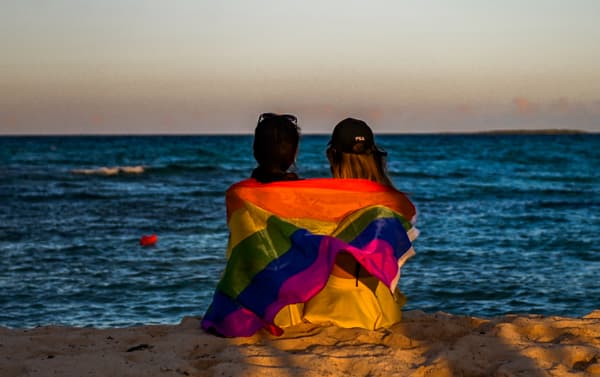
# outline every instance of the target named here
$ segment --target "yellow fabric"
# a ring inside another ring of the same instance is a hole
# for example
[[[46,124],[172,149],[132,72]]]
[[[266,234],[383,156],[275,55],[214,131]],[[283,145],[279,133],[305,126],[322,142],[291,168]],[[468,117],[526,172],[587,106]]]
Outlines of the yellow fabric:
[[[293,326],[303,322],[302,318],[303,314],[304,303],[299,303],[285,306],[280,310],[274,319],[274,324],[282,328]]]
[[[296,325],[303,322],[303,319],[316,324],[323,324],[330,323],[343,328],[363,328],[371,330],[382,328],[388,328],[401,321],[402,317],[402,308],[406,302],[406,297],[396,288],[392,294],[386,285],[374,277],[361,277],[358,281],[354,278],[345,278],[331,274],[328,279],[326,286],[314,297],[306,303],[294,304],[286,306],[278,313],[274,320],[275,324],[282,328]]]
[[[402,314],[401,310],[407,299],[396,289],[392,295],[389,288],[375,278],[371,277],[358,279],[358,287],[355,279],[341,278],[330,274],[326,287],[304,305],[304,319],[313,323],[333,323],[339,327],[350,328],[355,327],[369,329],[387,328],[401,321]]]

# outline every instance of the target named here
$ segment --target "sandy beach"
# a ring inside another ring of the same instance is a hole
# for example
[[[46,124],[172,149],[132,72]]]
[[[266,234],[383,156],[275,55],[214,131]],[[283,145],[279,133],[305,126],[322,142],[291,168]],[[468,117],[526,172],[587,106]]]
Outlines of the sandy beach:
[[[30,376],[415,376],[600,376],[600,309],[581,318],[547,317],[536,315],[508,315],[487,319],[442,313],[406,312],[403,321],[390,329],[374,331],[359,329],[343,329],[332,326],[317,326],[306,323],[287,329],[280,338],[262,331],[249,338],[221,338],[202,332],[198,317],[186,317],[177,325],[156,325],[103,329],[50,326],[24,330],[0,328],[0,377]]]

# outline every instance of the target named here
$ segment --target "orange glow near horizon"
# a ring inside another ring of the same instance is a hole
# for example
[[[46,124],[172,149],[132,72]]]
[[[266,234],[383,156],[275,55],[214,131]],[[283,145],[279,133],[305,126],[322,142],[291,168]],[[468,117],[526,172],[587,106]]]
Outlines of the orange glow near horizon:
[[[310,132],[326,132],[333,120],[352,114],[380,122],[382,128],[402,132],[428,131],[437,132],[494,128],[563,127],[599,131],[600,73],[594,62],[600,61],[600,32],[594,15],[600,14],[600,2],[525,4],[511,0],[501,4],[460,0],[451,6],[400,2],[350,6],[340,0],[312,6],[261,0],[256,3],[214,4],[182,3],[175,6],[156,0],[146,0],[141,6],[109,0],[84,6],[60,1],[33,5],[22,1],[3,5],[0,14],[0,45],[4,46],[0,74],[0,133],[115,132],[144,133],[172,128],[174,132],[247,132],[246,120],[261,112],[282,109],[305,116],[311,123],[303,128]],[[93,119],[97,113],[105,114],[103,123]]]

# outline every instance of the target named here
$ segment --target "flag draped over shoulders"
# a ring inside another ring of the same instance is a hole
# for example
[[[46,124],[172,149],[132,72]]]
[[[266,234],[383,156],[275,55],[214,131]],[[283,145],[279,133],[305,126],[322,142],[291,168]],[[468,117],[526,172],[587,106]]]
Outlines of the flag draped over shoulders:
[[[414,254],[412,243],[418,232],[413,225],[416,219],[416,208],[404,194],[392,188],[363,179],[311,179],[261,184],[252,178],[232,185],[226,193],[227,221],[230,231],[227,253],[228,261],[209,308],[202,321],[203,329],[225,336],[250,336],[263,327],[277,335],[282,332],[273,322],[274,316],[286,305],[308,301],[324,287],[339,252],[348,252],[370,273],[393,290],[397,284],[402,263]]]

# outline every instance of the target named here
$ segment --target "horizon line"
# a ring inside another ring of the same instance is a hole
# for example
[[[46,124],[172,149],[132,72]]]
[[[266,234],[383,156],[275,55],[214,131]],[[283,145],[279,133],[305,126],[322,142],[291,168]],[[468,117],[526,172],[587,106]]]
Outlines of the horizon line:
[[[399,135],[409,136],[430,135],[572,135],[576,134],[593,135],[600,134],[600,131],[593,131],[578,129],[552,128],[548,129],[504,129],[469,131],[442,131],[420,132],[381,132],[375,134],[388,136]],[[50,133],[46,134],[42,133],[31,133],[13,134],[9,133],[5,134],[0,133],[0,137],[113,137],[146,136],[150,137],[161,136],[217,136],[253,136],[253,132],[227,133],[206,133],[200,132],[180,133],[175,133]],[[329,136],[331,133],[321,132],[310,132],[306,133],[302,133],[301,136]]]

